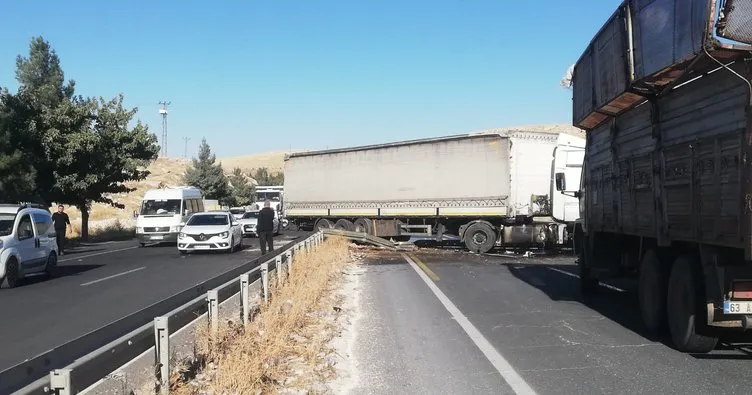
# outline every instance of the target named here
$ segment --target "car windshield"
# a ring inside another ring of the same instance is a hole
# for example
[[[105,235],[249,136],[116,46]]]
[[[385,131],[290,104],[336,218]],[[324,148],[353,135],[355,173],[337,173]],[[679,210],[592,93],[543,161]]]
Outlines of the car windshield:
[[[268,200],[273,201],[280,201],[280,193],[278,192],[258,192],[257,195],[257,200],[258,202],[262,202],[268,199]]]
[[[186,225],[191,226],[196,226],[219,225],[228,225],[229,223],[228,216],[224,214],[202,214],[200,215],[195,215],[190,218]]]
[[[16,215],[7,213],[0,213],[0,236],[7,236],[12,234],[13,228],[14,223]]]
[[[254,218],[258,218],[258,212],[246,212],[243,216],[242,218],[245,219]]]
[[[143,200],[140,215],[175,215],[180,213],[181,201],[180,199],[171,199],[167,200]]]

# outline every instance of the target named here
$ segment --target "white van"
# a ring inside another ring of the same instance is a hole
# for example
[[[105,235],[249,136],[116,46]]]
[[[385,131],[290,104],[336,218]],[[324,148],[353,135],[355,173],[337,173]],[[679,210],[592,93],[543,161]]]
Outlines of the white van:
[[[136,236],[142,248],[146,243],[172,242],[177,243],[178,235],[180,231],[180,224],[186,221],[191,214],[205,211],[202,193],[198,188],[192,187],[167,187],[169,188],[148,190],[144,195],[136,221]]]

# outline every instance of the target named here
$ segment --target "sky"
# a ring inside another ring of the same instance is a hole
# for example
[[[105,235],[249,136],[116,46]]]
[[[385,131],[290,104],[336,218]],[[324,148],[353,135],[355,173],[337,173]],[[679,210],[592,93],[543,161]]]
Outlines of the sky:
[[[4,3],[0,28],[0,85],[15,90],[15,57],[28,54],[29,39],[42,35],[58,53],[67,79],[75,79],[78,95],[111,97],[124,93],[126,106],[139,108],[138,116],[158,137],[163,133],[158,102],[169,101],[167,156],[183,156],[187,136],[189,157],[196,154],[198,145],[204,137],[218,157],[294,149],[321,149],[451,135],[492,128],[547,123],[571,124],[571,91],[558,85],[568,66],[577,61],[591,39],[617,7],[621,0],[591,0],[579,1],[543,0],[532,2],[493,0],[365,0],[189,1],[52,2],[34,1]]]

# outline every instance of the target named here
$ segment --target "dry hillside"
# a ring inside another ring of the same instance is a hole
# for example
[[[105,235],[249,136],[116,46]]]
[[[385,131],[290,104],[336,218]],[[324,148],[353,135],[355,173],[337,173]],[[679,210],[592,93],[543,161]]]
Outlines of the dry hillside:
[[[166,186],[176,186],[183,185],[182,177],[191,160],[167,158],[159,158],[148,168],[151,173],[144,181],[127,184],[137,189],[129,194],[120,194],[112,196],[114,200],[125,205],[125,209],[118,209],[107,205],[95,204],[90,215],[90,228],[94,234],[98,228],[112,226],[115,221],[126,227],[133,227],[133,212],[139,208],[141,198],[146,190],[156,188],[162,184]],[[247,172],[257,168],[266,167],[273,171],[281,171],[283,168],[285,152],[272,152],[225,158],[219,158],[217,162],[221,162],[226,173],[230,173],[234,167],[239,167]],[[74,225],[74,231],[79,230],[80,218],[80,213],[74,206],[65,209],[69,214]]]

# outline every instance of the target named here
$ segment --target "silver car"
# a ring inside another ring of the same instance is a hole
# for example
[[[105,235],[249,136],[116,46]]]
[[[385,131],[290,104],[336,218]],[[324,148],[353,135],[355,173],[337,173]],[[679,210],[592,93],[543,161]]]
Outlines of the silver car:
[[[238,221],[240,224],[241,230],[244,237],[258,237],[257,225],[258,223],[258,217],[260,210],[252,210],[246,212]],[[274,235],[279,235],[281,226],[278,216],[278,212],[274,211],[274,218],[273,223]]]

